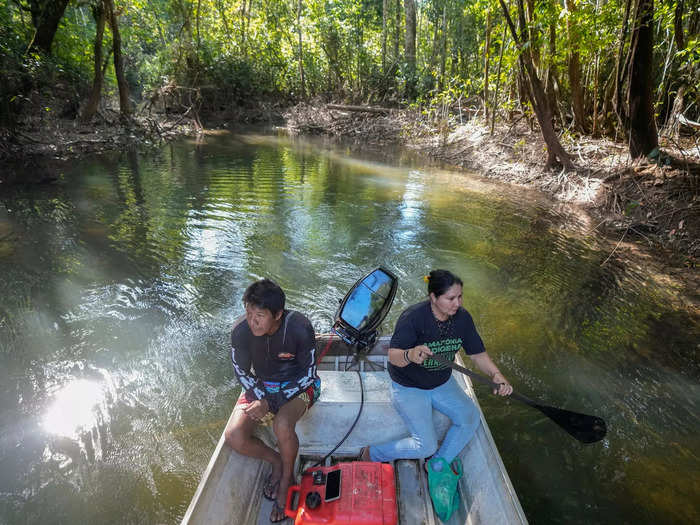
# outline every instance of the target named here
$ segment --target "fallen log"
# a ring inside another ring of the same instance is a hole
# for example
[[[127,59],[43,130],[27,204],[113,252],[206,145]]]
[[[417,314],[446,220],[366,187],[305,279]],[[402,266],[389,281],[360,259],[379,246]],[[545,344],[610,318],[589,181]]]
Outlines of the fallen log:
[[[678,119],[679,123],[684,125],[698,129],[700,129],[700,122],[693,121],[688,119],[683,115],[679,113]]]
[[[364,106],[343,105],[335,104],[328,104],[325,106],[329,109],[333,109],[342,111],[359,112],[365,112],[381,114],[388,114],[392,111],[387,108]]]

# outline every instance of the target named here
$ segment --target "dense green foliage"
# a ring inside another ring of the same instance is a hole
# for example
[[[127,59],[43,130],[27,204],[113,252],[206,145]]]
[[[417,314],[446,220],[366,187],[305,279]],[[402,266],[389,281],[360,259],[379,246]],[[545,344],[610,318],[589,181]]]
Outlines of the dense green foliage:
[[[499,0],[427,0],[416,3],[416,67],[413,71],[405,55],[405,5],[414,0],[140,0],[117,0],[116,5],[127,79],[135,103],[161,94],[160,102],[179,110],[192,105],[215,112],[265,96],[293,100],[316,95],[345,101],[393,104],[440,102],[441,107],[487,111],[497,107],[500,117],[526,101],[517,79],[517,50],[507,29]],[[626,4],[623,0],[526,1],[527,28],[518,29],[524,41],[523,52],[530,54],[555,109],[554,116],[563,129],[574,122],[573,97],[577,87],[586,121],[576,125],[582,131],[614,134],[618,125],[611,103],[623,24]],[[0,64],[2,71],[0,118],[11,122],[30,108],[74,114],[92,85],[95,29],[94,6],[103,0],[69,0],[48,53],[31,48],[36,30],[30,10],[51,0],[2,0],[0,7]],[[680,88],[683,94],[681,111],[694,120],[700,113],[700,18],[698,0],[660,0],[655,6],[653,77],[655,107],[659,126],[663,125]],[[117,90],[112,66],[106,68],[105,89],[112,96]],[[60,109],[46,105],[47,88],[62,101]],[[112,33],[104,31],[104,50],[110,50]],[[571,65],[572,57],[577,58],[579,78]],[[515,3],[507,3],[516,22]],[[628,50],[622,45],[622,59]]]

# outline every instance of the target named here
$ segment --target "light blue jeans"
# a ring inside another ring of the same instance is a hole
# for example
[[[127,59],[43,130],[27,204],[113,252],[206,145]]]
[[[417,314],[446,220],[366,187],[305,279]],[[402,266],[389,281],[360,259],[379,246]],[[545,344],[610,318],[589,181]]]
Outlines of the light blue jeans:
[[[473,437],[480,422],[479,412],[475,405],[458,384],[452,375],[447,382],[431,390],[407,387],[391,381],[391,398],[394,407],[403,419],[409,431],[410,436],[394,441],[370,446],[369,454],[372,461],[385,462],[401,459],[410,459],[425,458],[433,455],[444,458],[450,464]],[[433,408],[447,416],[452,423],[439,449],[432,414]]]

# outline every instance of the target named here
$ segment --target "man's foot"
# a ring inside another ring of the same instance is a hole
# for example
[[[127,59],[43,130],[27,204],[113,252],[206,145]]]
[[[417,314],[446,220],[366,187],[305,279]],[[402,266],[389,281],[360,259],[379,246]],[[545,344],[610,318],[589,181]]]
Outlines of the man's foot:
[[[277,491],[279,484],[279,479],[273,481],[273,476],[271,472],[266,478],[263,487],[262,493],[264,498],[268,500],[276,500],[277,496]]]
[[[280,465],[273,464],[271,471],[266,478],[263,485],[263,496],[268,500],[277,500],[278,492],[282,471],[281,463]]]
[[[294,480],[290,478],[286,479],[282,477],[279,482],[277,499],[273,503],[273,508],[270,519],[274,522],[273,517],[276,513],[276,511],[281,509],[281,514],[284,515],[284,510],[286,503],[288,489],[293,483],[294,485]],[[281,518],[277,521],[280,521],[285,518]]]
[[[277,501],[273,501],[272,508],[270,516],[270,522],[274,523],[278,523],[283,521],[287,519],[287,517],[284,510],[284,506],[280,506]]]

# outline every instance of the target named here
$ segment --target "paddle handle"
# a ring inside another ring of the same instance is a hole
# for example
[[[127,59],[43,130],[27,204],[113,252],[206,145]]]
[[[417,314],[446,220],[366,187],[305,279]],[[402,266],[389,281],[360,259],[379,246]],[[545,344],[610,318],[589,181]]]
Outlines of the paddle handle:
[[[452,361],[450,361],[437,354],[433,354],[431,357],[440,363],[448,366],[464,374],[481,383],[489,386],[495,389],[499,388],[500,384],[492,381],[487,377],[472,371]],[[510,397],[534,407],[538,407],[538,404],[525,396],[514,391],[510,395]]]

